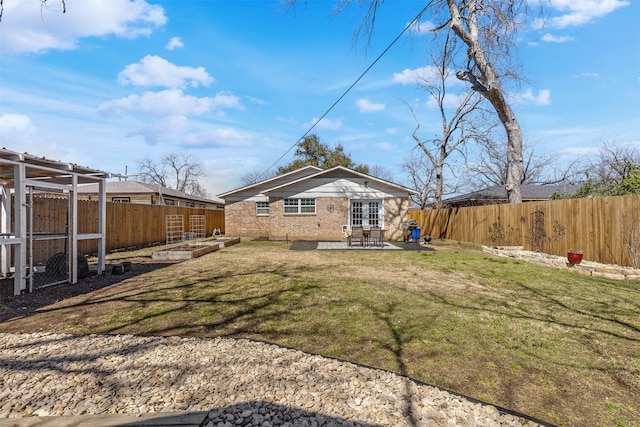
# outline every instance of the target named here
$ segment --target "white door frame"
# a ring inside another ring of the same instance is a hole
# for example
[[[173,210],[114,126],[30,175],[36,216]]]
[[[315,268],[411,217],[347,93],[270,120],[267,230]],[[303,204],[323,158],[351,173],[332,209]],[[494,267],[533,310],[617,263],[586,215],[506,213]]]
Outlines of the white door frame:
[[[358,226],[362,225],[364,227],[378,226],[384,229],[384,204],[382,199],[351,199],[349,202],[349,221],[350,227]],[[362,218],[354,220],[354,214],[358,213],[353,204],[357,204],[360,203],[361,213]],[[371,206],[377,204],[377,211],[371,216]],[[354,223],[359,222],[359,225]]]

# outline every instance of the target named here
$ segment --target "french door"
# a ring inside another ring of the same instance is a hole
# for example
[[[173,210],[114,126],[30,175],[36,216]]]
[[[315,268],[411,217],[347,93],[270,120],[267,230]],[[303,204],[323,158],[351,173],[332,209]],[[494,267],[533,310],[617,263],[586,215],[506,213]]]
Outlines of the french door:
[[[362,227],[366,228],[373,227],[383,227],[383,222],[382,201],[378,200],[356,200],[351,202],[351,227]]]

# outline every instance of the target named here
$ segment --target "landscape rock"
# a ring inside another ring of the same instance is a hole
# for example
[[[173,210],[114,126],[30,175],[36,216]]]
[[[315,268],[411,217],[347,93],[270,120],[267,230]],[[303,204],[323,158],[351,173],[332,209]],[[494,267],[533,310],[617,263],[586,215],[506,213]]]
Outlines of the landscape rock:
[[[183,411],[210,411],[202,425],[207,427],[220,426],[434,426],[467,425],[534,426],[539,424],[526,417],[501,412],[491,405],[485,405],[396,374],[256,341],[226,338],[189,338],[123,335],[76,335],[45,333],[16,334],[0,333],[0,418],[118,413],[135,414]]]

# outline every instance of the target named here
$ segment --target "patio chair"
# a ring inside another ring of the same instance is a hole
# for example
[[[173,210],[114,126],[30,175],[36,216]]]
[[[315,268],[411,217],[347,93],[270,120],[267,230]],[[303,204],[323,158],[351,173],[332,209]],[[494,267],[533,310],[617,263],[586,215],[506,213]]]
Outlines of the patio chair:
[[[371,245],[383,247],[384,246],[383,239],[383,230],[379,227],[372,227],[370,230],[369,236],[369,240]]]
[[[355,241],[359,241],[360,246],[364,246],[364,237],[363,228],[361,227],[353,227],[351,235],[349,238],[349,246],[353,245]]]

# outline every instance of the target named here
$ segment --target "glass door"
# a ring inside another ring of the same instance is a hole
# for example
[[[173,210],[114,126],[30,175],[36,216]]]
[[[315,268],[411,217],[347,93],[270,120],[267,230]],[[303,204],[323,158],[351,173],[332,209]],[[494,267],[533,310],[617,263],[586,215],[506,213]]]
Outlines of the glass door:
[[[351,202],[351,227],[362,227],[366,228],[375,227],[383,227],[382,202],[379,200],[360,200]]]

